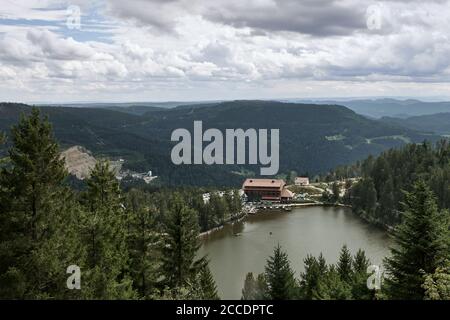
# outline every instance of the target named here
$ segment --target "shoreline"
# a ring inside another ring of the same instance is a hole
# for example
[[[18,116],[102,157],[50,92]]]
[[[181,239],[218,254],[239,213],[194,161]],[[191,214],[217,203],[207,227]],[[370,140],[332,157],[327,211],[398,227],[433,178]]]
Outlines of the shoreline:
[[[231,216],[220,225],[206,231],[199,233],[198,237],[201,238],[205,237],[209,235],[214,232],[221,230],[224,226],[229,224],[233,224],[242,220],[250,213],[242,211],[239,214]]]
[[[218,231],[222,229],[227,225],[236,223],[241,221],[249,215],[258,215],[259,211],[272,210],[284,210],[284,208],[309,207],[319,206],[324,207],[344,207],[351,208],[351,205],[340,204],[338,203],[332,204],[320,202],[309,202],[307,203],[300,203],[280,204],[263,206],[259,206],[251,205],[250,209],[241,211],[240,213],[231,217],[226,220],[220,225],[203,232],[199,233],[198,237],[202,239],[208,236],[212,233]],[[252,210],[257,210],[253,213]]]

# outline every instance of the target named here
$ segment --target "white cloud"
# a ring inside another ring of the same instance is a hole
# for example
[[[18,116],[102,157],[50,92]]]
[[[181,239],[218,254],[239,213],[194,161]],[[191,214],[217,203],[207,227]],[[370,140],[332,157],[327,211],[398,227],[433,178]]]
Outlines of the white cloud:
[[[0,15],[17,23],[0,23],[0,100],[88,100],[108,99],[108,94],[117,100],[190,99],[258,98],[306,96],[335,96],[344,91],[352,97],[355,93],[396,95],[400,92],[415,95],[419,89],[442,90],[442,95],[450,95],[448,86],[450,71],[450,11],[449,1],[419,2],[400,1],[312,0],[300,1],[263,0],[241,1],[233,0],[208,2],[197,0],[151,0],[109,1],[92,3],[80,0],[69,2],[81,6],[83,14],[79,31],[66,29],[65,25],[67,1],[20,1],[0,11]],[[368,7],[379,11],[375,25],[367,24]],[[40,23],[27,23],[27,21],[46,20]]]

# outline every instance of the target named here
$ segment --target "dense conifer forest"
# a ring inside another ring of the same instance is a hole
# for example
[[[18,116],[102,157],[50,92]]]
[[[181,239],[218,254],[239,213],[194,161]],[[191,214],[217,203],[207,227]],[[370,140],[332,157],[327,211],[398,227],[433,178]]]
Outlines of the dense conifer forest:
[[[439,209],[450,209],[450,144],[448,140],[441,140],[434,144],[427,142],[416,144],[410,144],[398,149],[392,149],[383,153],[377,157],[370,157],[352,166],[339,167],[325,179],[345,179],[353,177],[360,177],[360,181],[348,189],[346,196],[340,200],[352,205],[354,212],[373,223],[388,227],[394,226],[402,222],[402,205],[406,198],[406,192],[411,191],[416,181],[423,180],[431,190],[436,198],[436,202]]]

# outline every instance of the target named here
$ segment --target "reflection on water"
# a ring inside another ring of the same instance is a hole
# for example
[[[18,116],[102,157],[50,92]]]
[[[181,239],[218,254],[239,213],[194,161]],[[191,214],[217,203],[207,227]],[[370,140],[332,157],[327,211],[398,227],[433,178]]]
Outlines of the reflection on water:
[[[303,270],[303,260],[308,253],[318,256],[321,251],[329,263],[336,263],[341,246],[346,243],[353,254],[360,248],[364,249],[367,255],[374,264],[380,264],[388,252],[389,240],[385,232],[366,223],[351,213],[351,209],[330,207],[306,207],[294,209],[290,212],[266,212],[255,215],[249,216],[243,221],[227,226],[211,234],[204,239],[200,254],[208,254],[210,261],[211,270],[215,278],[221,298],[226,299],[240,299],[246,272],[263,273],[266,260],[271,253],[278,242],[288,254],[297,277]]]

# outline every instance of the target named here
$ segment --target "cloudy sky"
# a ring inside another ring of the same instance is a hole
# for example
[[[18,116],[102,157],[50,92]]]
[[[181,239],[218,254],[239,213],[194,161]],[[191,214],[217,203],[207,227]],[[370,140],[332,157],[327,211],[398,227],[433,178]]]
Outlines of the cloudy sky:
[[[450,1],[389,0],[385,1],[357,0],[131,0],[66,1],[50,0],[0,0],[0,101],[44,102],[105,101],[159,101],[333,97],[389,96],[450,98]]]

